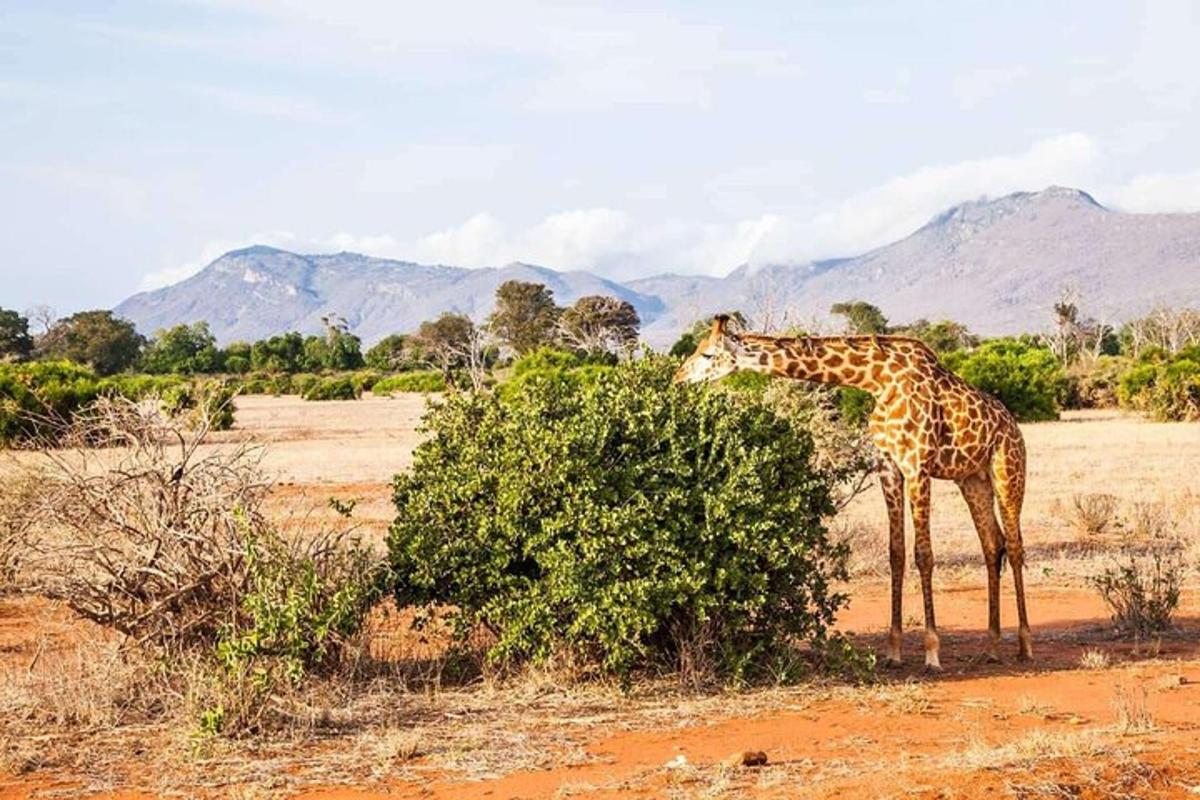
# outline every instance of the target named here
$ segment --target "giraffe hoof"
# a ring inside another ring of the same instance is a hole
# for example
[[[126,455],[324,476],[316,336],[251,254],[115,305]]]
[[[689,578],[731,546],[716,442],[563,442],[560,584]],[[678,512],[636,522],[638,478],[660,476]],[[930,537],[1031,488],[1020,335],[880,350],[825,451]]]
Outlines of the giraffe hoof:
[[[988,651],[985,655],[983,659],[985,663],[993,664],[997,664],[1002,662],[1001,657],[997,653]]]
[[[898,669],[903,666],[901,658],[889,656],[883,660],[883,667],[887,669]]]
[[[943,669],[940,663],[926,663],[924,669],[925,673],[931,675],[942,674]]]

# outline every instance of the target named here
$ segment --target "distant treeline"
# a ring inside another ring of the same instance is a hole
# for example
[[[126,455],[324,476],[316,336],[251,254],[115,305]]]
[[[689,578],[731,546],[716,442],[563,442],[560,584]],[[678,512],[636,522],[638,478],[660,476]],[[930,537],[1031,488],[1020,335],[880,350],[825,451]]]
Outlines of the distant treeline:
[[[105,310],[85,311],[57,320],[44,307],[27,314],[0,309],[0,361],[67,361],[86,366],[99,377],[121,374],[229,376],[241,392],[296,393],[311,399],[357,398],[364,391],[436,391],[449,387],[477,389],[495,383],[495,371],[532,352],[548,348],[566,353],[581,364],[614,363],[630,354],[638,341],[640,318],[630,302],[607,296],[587,296],[561,308],[546,285],[511,280],[498,287],[494,312],[479,324],[464,314],[447,313],[421,324],[415,333],[393,333],[366,350],[341,317],[327,314],[322,335],[287,332],[252,342],[237,341],[220,348],[205,321],[181,324],[143,338],[131,323]],[[879,307],[858,300],[835,304],[830,312],[843,320],[844,333],[908,335],[924,341],[964,378],[999,397],[1023,420],[1054,419],[1062,408],[1123,406],[1166,420],[1200,420],[1200,310],[1161,308],[1117,327],[1087,317],[1074,301],[1064,296],[1041,333],[984,340],[962,322],[920,320],[907,325],[892,325]],[[693,351],[709,324],[705,318],[680,335],[670,352],[681,357]],[[841,393],[847,415],[860,419],[871,409],[870,398],[846,389]],[[801,334],[807,331],[784,326],[784,333]],[[36,320],[42,330],[32,332],[30,319]]]

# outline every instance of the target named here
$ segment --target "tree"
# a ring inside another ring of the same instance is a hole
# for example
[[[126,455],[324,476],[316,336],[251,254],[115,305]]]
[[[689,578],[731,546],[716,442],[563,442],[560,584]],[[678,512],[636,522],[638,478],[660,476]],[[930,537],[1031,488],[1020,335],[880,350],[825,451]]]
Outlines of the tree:
[[[425,359],[445,376],[448,384],[453,384],[455,370],[465,370],[476,389],[481,385],[490,359],[489,349],[483,331],[476,326],[470,318],[464,315],[445,312],[437,320],[423,322],[414,337],[414,343],[418,345]]]
[[[523,355],[541,346],[553,343],[561,310],[554,302],[552,293],[544,284],[511,280],[505,282],[497,289],[495,309],[488,320],[488,326],[493,335],[519,355]]]
[[[147,344],[142,355],[141,368],[146,372],[159,374],[172,373],[186,374],[219,372],[222,365],[222,353],[217,349],[215,340],[206,322],[200,321],[191,325],[181,324],[166,330],[159,330]]]
[[[63,358],[90,366],[100,375],[110,375],[127,369],[138,362],[144,339],[130,322],[116,316],[109,310],[93,310],[80,312],[56,322],[42,340],[39,351],[43,355],[55,358]]]
[[[913,337],[922,341],[937,353],[942,354],[973,348],[979,345],[980,340],[978,336],[970,332],[966,325],[952,320],[942,320],[933,324],[925,319],[920,319],[910,325],[900,328],[894,328],[891,332]]]
[[[248,372],[251,368],[252,345],[244,341],[236,341],[231,343],[220,353],[220,360],[228,372],[240,374]]]
[[[0,308],[0,361],[13,360],[23,360],[29,357],[33,348],[33,340],[29,332],[29,320],[15,311]]]
[[[630,351],[637,341],[640,324],[640,319],[636,310],[629,302],[610,296],[584,296],[573,305],[562,312],[559,325],[559,334],[566,344],[590,354],[601,353],[625,353]]]
[[[336,370],[349,370],[361,368],[364,362],[361,350],[361,338],[349,332],[348,322],[338,314],[330,313],[321,317],[326,329],[327,352],[324,363],[324,368]]]
[[[31,323],[36,325],[38,329],[35,333],[34,336],[44,336],[50,330],[57,318],[57,315],[53,308],[46,304],[38,304],[26,310],[24,315]]]
[[[255,342],[251,347],[251,367],[256,370],[262,370],[276,372],[300,372],[305,344],[304,338],[300,333],[292,331]]]
[[[393,334],[385,337],[369,349],[365,356],[365,363],[370,368],[386,372],[410,371],[417,368],[420,361],[420,357],[412,337],[400,334]]]
[[[877,306],[863,301],[855,301],[836,303],[830,308],[830,313],[846,318],[846,332],[856,335],[882,335],[888,332],[888,320]]]

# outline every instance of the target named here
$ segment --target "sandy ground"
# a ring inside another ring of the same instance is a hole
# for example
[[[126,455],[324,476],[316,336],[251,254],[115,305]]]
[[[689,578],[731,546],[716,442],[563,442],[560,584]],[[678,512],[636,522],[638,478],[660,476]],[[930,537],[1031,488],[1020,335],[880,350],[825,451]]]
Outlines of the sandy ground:
[[[370,739],[369,746],[385,753],[367,773],[339,774],[335,765],[365,738],[345,733],[278,745],[291,760],[259,754],[276,778],[247,782],[221,758],[180,755],[177,769],[196,778],[192,795],[219,797],[296,796],[310,798],[459,798],[980,797],[1058,798],[1193,797],[1200,795],[1200,590],[1185,590],[1177,632],[1158,641],[1135,643],[1113,637],[1104,605],[1083,579],[1109,558],[1104,541],[1082,543],[1070,510],[1076,495],[1114,494],[1122,521],[1113,536],[1132,525],[1139,507],[1159,507],[1168,526],[1189,540],[1193,585],[1200,537],[1200,497],[1193,488],[1200,465],[1200,425],[1155,424],[1112,413],[1075,413],[1058,422],[1025,426],[1031,467],[1025,519],[1036,658],[1027,665],[1013,660],[1011,584],[1003,588],[1004,662],[984,663],[986,599],[977,541],[956,488],[938,484],[934,497],[935,572],[944,674],[927,676],[920,668],[919,618],[907,613],[906,666],[872,686],[820,685],[689,697],[655,686],[628,694],[607,690],[573,690],[553,682],[517,687],[485,686],[421,697],[395,697],[400,728]],[[359,500],[354,516],[373,533],[383,533],[390,518],[389,477],[410,465],[423,399],[410,396],[345,403],[307,403],[291,398],[241,398],[235,439],[251,436],[268,444],[266,464],[282,481],[273,502],[281,515],[307,505],[319,522],[329,496]],[[863,552],[839,626],[863,646],[880,647],[888,613],[888,595],[880,558],[886,551],[882,502],[874,489],[853,502],[840,524],[858,530]],[[0,598],[0,664],[27,666],[46,650],[68,652],[94,633],[40,599]],[[128,755],[101,797],[160,797],[181,782],[153,774],[164,767],[134,732]],[[71,796],[98,786],[50,768],[0,780],[0,798]],[[724,763],[745,749],[767,752],[768,765],[748,768]],[[384,746],[388,736],[416,738],[410,753],[399,760]],[[915,571],[908,572],[906,608],[920,610]]]

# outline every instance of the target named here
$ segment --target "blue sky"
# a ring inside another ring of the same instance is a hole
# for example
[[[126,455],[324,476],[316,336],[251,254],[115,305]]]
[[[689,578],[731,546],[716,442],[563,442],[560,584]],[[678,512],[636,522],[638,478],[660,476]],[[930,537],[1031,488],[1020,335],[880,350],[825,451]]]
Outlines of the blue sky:
[[[364,2],[353,0],[167,0],[159,2],[4,2],[0,15],[0,307],[48,303],[62,312],[115,304],[130,293],[184,277],[226,250],[257,241],[305,252],[347,249],[409,260],[479,266],[521,260],[624,278],[666,271],[723,273],[743,262],[794,261],[860,252],[904,235],[955,201],[1059,183],[1087,189],[1106,205],[1139,212],[1200,210],[1200,7],[1192,3],[1075,2],[985,3],[717,3]]]

